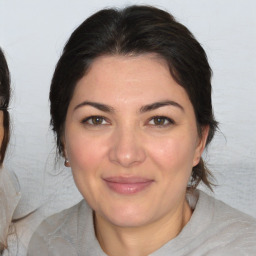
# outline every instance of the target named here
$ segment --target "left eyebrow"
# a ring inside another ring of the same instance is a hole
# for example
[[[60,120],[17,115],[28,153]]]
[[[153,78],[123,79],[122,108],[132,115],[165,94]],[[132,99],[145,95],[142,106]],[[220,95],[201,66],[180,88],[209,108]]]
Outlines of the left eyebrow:
[[[86,106],[90,106],[105,112],[114,112],[114,108],[113,108],[110,106],[103,104],[95,102],[85,101],[81,103],[76,106],[75,106],[74,110],[75,110],[81,107]]]
[[[142,113],[150,111],[166,106],[173,106],[178,108],[184,112],[184,108],[178,103],[174,101],[170,100],[165,100],[167,101],[163,101],[157,102],[143,106],[140,108],[140,112]]]

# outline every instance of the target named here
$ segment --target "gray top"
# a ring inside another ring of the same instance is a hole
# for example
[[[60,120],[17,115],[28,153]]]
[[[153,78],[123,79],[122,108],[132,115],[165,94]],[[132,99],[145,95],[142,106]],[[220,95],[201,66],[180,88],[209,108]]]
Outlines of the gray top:
[[[10,172],[3,168],[0,168],[0,255],[4,248],[7,248],[8,244],[7,241],[8,235],[12,233],[13,231],[13,227],[12,220],[14,212],[21,197],[19,184],[17,179],[14,173]]]
[[[190,205],[194,210],[190,220],[177,237],[171,240],[149,256],[201,256],[199,255],[216,256],[226,256],[230,255],[235,256],[256,255],[256,220],[249,216],[234,209],[220,201],[217,200],[201,191],[197,190],[192,194],[187,197]],[[29,244],[28,253],[29,256],[61,256],[65,255],[74,256],[107,256],[102,250],[95,236],[93,222],[93,216],[91,208],[83,201],[69,209],[63,211],[48,218],[42,223],[34,234]]]

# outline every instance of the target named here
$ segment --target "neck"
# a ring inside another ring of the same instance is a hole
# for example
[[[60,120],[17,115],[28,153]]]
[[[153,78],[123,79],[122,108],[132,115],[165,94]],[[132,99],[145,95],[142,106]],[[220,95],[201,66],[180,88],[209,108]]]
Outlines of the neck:
[[[168,214],[159,220],[154,221],[154,222],[143,226],[137,227],[122,227],[114,225],[110,223],[105,219],[101,216],[95,214],[95,225],[96,235],[99,242],[103,250],[107,255],[112,256],[118,256],[122,255],[131,256],[144,256],[149,254],[153,252],[158,249],[170,240],[176,237],[189,220],[192,214],[192,212],[186,200],[184,202],[180,208],[170,215]]]

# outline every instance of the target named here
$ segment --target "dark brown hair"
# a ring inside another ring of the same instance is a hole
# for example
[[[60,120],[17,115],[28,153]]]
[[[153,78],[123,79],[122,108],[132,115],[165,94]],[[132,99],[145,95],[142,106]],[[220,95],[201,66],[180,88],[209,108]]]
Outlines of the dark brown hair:
[[[6,60],[2,51],[0,47],[0,111],[3,111],[3,118],[4,134],[2,143],[0,151],[0,165],[2,164],[4,159],[7,147],[9,140],[9,115],[8,111],[10,96],[10,76],[9,71]]]
[[[103,55],[138,55],[148,53],[154,53],[166,60],[171,74],[174,78],[186,91],[194,108],[198,127],[199,135],[200,135],[203,127],[210,126],[207,144],[211,141],[217,127],[217,123],[214,118],[212,107],[211,94],[211,70],[204,50],[195,38],[187,28],[175,20],[172,15],[160,9],[148,6],[131,6],[120,10],[116,9],[105,9],[96,13],[84,21],[72,34],[64,48],[62,55],[57,64],[53,77],[50,91],[51,113],[51,123],[53,130],[56,134],[57,145],[59,153],[63,154],[63,146],[61,138],[63,131],[68,107],[76,85],[79,80],[85,75],[94,59]],[[205,168],[202,158],[199,164],[193,168],[192,177],[192,182],[189,187],[195,188],[201,180],[211,189],[211,184],[208,179],[209,171]]]

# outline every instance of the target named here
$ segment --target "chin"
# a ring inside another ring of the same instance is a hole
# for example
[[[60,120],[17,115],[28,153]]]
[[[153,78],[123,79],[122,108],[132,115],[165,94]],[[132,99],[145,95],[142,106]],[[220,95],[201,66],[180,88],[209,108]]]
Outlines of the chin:
[[[106,220],[116,226],[123,227],[137,227],[142,226],[150,222],[150,216],[148,216],[147,211],[144,210],[139,207],[127,207],[127,206],[122,209],[119,207],[115,209],[114,207],[110,210],[109,214],[100,214],[105,217],[103,218]]]

